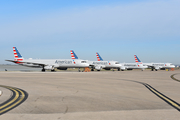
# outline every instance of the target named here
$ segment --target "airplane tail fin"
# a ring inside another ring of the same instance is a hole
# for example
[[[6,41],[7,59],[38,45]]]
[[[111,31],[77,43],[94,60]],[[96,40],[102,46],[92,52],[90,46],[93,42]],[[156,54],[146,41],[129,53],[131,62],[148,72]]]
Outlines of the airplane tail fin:
[[[71,54],[71,58],[74,59],[78,59],[77,55],[75,54],[73,50],[70,50]]]
[[[103,61],[103,60],[99,54],[99,53],[96,52],[97,60],[99,61]]]
[[[135,61],[137,63],[141,63],[140,59],[136,56],[138,55],[134,55]]]
[[[23,61],[24,59],[19,52],[16,47],[13,47],[14,56],[14,60],[17,61]]]

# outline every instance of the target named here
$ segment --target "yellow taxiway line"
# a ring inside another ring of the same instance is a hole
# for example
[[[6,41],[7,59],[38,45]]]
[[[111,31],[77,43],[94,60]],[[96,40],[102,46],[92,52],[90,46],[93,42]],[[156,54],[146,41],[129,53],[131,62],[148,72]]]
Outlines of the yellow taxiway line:
[[[8,89],[12,91],[13,93],[12,97],[8,100],[1,104],[0,109],[0,115],[14,108],[23,102],[23,100],[26,100],[28,96],[28,94],[24,91],[20,89],[12,87],[0,85],[0,87],[3,87]]]
[[[148,84],[144,84],[145,86],[159,97],[165,101],[169,104],[171,104],[171,106],[175,107],[179,112],[180,110],[180,105],[174,101],[164,95],[153,88],[149,85]]]
[[[177,74],[175,74],[171,75],[171,77],[172,79],[177,81],[180,82],[180,80],[177,79],[173,76]]]

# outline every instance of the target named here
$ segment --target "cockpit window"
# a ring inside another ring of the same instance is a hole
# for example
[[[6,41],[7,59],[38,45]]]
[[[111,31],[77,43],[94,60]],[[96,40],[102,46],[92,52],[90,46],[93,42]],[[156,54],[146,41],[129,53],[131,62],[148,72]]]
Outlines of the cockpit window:
[[[81,63],[88,63],[85,61],[81,61]]]
[[[115,64],[119,64],[119,62],[115,62]]]

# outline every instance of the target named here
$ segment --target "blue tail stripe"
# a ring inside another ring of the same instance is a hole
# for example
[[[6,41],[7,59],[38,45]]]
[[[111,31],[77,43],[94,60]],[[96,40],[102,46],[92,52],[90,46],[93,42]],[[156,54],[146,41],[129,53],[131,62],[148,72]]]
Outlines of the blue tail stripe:
[[[22,57],[20,53],[19,52],[15,46],[15,48],[16,52],[18,56],[18,57]]]
[[[75,58],[76,59],[78,59],[77,55],[75,54],[73,50],[72,51]]]
[[[103,60],[99,54],[100,53],[97,53],[99,57],[100,61],[104,61]]]
[[[136,54],[136,57],[139,63],[140,62],[141,62],[139,58],[138,58]]]

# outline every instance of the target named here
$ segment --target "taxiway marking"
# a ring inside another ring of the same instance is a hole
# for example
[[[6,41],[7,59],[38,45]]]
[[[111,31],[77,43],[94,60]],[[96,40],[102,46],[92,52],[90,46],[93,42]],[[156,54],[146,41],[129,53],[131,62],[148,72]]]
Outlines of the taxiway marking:
[[[147,88],[153,93],[167,103],[176,109],[180,112],[180,104],[166,96],[160,92],[156,90],[156,89],[149,85],[149,84],[137,81],[131,80],[124,80],[127,81],[138,83],[143,85]]]
[[[173,107],[177,109],[179,112],[180,110],[180,104],[169,98],[163,94],[161,93],[151,86],[145,83],[142,84],[145,86],[151,91],[159,97],[169,104]]]
[[[3,87],[12,91],[13,93],[12,97],[6,101],[1,104],[0,105],[0,115],[1,115],[16,107],[26,100],[28,96],[27,92],[25,92],[25,91],[18,88],[15,88],[13,87],[0,85],[0,87]]]
[[[172,79],[177,81],[180,82],[180,80],[177,79],[173,76],[177,74],[174,74],[170,76]]]

